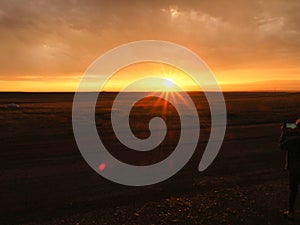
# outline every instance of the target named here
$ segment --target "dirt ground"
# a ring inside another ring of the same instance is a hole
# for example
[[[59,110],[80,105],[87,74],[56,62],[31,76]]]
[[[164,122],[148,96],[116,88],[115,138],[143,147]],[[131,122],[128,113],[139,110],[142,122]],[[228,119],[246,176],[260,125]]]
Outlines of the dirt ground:
[[[190,161],[181,171],[171,178],[161,183],[144,187],[129,187],[113,183],[103,178],[90,168],[79,152],[72,132],[72,93],[0,93],[0,224],[159,224],[258,224],[265,225],[300,224],[300,211],[296,211],[296,219],[288,222],[282,215],[282,211],[287,208],[288,192],[287,173],[284,169],[284,153],[278,150],[278,141],[281,123],[286,120],[294,120],[300,116],[300,93],[225,93],[228,116],[228,124],[224,142],[218,157],[206,171],[199,173],[197,167],[208,139],[210,121],[208,105],[202,93],[190,93],[198,109],[201,125],[201,136],[196,152]],[[166,121],[170,128],[164,141],[159,147],[150,153],[129,155],[129,150],[121,146],[113,135],[109,119],[110,107],[116,93],[102,93],[96,113],[96,121],[100,136],[115,156],[131,163],[148,164],[161,160],[171,153],[179,135],[176,111],[169,105]],[[146,102],[141,102],[133,112],[131,124],[137,137],[147,137],[148,132],[144,123],[138,122],[156,99],[147,99]],[[7,109],[9,103],[19,104],[19,109]],[[300,210],[300,199],[298,199],[296,209]],[[152,113],[159,116],[160,109]],[[149,118],[154,115],[146,114]]]

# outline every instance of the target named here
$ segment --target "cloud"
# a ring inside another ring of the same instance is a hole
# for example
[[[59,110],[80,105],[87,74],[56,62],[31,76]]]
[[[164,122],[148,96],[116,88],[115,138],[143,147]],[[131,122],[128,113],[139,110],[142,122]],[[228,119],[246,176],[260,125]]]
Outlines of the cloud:
[[[283,67],[298,67],[300,55],[300,2],[296,0],[286,2],[279,0],[262,0],[246,1],[242,0],[224,1],[183,1],[159,0],[149,1],[144,0],[134,1],[101,1],[93,0],[81,1],[71,0],[61,1],[57,0],[31,1],[4,0],[0,1],[0,33],[1,37],[0,54],[0,76],[2,80],[9,76],[32,75],[68,74],[83,73],[88,66],[94,59],[108,50],[121,44],[142,39],[157,39],[170,41],[187,46],[196,52],[208,62],[211,67],[218,69],[238,69],[268,67],[276,65]]]

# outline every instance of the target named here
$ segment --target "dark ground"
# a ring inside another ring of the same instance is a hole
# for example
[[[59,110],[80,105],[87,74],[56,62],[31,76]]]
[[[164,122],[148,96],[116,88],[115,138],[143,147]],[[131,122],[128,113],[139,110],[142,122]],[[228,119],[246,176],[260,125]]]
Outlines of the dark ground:
[[[280,132],[280,123],[285,120],[294,120],[300,116],[300,93],[224,93],[228,110],[228,126],[223,146],[216,160],[206,171],[199,173],[197,167],[209,133],[209,111],[203,95],[198,93],[191,94],[198,108],[203,132],[196,152],[189,163],[175,176],[161,183],[146,187],[127,187],[110,182],[101,177],[89,167],[80,154],[75,142],[72,131],[71,109],[73,94],[0,93],[0,224],[204,224],[281,224],[300,224],[300,212],[297,212],[296,221],[290,222],[282,217],[281,211],[286,208],[288,195],[287,172],[283,170],[283,153],[278,150],[277,143]],[[108,132],[100,135],[115,155],[122,158],[129,152],[121,147],[110,134],[109,123],[105,121],[109,115],[109,106],[116,94],[105,92],[97,112],[97,124],[102,129],[107,128]],[[147,163],[164,157],[171,152],[174,141],[167,140],[153,152]],[[173,125],[168,134],[178,135],[171,105],[168,124]],[[147,136],[147,132],[144,127],[133,121],[133,125],[137,127],[136,135]],[[19,104],[20,108],[15,110],[6,108],[7,104],[12,102]],[[147,110],[152,99],[137,106]],[[136,110],[133,116],[137,119],[143,115],[142,111]],[[141,160],[142,156],[136,155],[131,158]],[[295,207],[300,210],[300,199]]]

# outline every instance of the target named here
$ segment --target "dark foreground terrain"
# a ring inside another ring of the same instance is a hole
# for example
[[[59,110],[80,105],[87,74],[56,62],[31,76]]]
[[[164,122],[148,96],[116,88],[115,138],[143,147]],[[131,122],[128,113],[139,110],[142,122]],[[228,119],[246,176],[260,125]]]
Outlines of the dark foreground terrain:
[[[262,224],[267,225],[300,224],[300,212],[297,213],[295,221],[289,222],[283,218],[281,212],[286,208],[288,195],[287,172],[283,170],[284,154],[278,150],[278,140],[281,122],[285,120],[294,120],[300,116],[300,93],[225,93],[228,116],[228,125],[224,143],[216,161],[205,171],[199,174],[197,167],[207,140],[210,122],[208,105],[201,93],[191,93],[199,113],[201,124],[201,136],[196,152],[188,164],[175,176],[161,183],[145,187],[129,187],[113,183],[101,177],[89,167],[82,157],[76,145],[72,130],[72,104],[73,94],[59,93],[54,94],[20,93],[0,93],[0,224],[206,224]],[[129,150],[121,146],[113,135],[109,121],[110,107],[115,95],[114,93],[102,93],[97,109],[96,121],[100,136],[113,155],[133,164],[148,164],[161,160],[171,153],[178,140],[178,118],[171,105],[164,115],[169,128],[166,141],[145,158],[143,154],[128,156]],[[133,113],[131,123],[136,136],[147,137],[147,128],[139,120],[146,115],[152,117],[147,112],[155,99],[148,99],[139,103]],[[7,108],[7,103],[18,103],[19,109]],[[159,115],[163,107],[153,111],[153,115]],[[296,208],[300,210],[300,196]]]

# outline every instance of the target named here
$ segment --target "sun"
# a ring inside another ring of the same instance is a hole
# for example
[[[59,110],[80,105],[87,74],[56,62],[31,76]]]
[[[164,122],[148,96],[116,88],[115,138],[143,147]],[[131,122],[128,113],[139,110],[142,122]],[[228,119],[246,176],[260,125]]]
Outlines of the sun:
[[[163,86],[169,89],[174,87],[175,84],[173,79],[171,78],[165,78],[163,82],[162,83]]]

